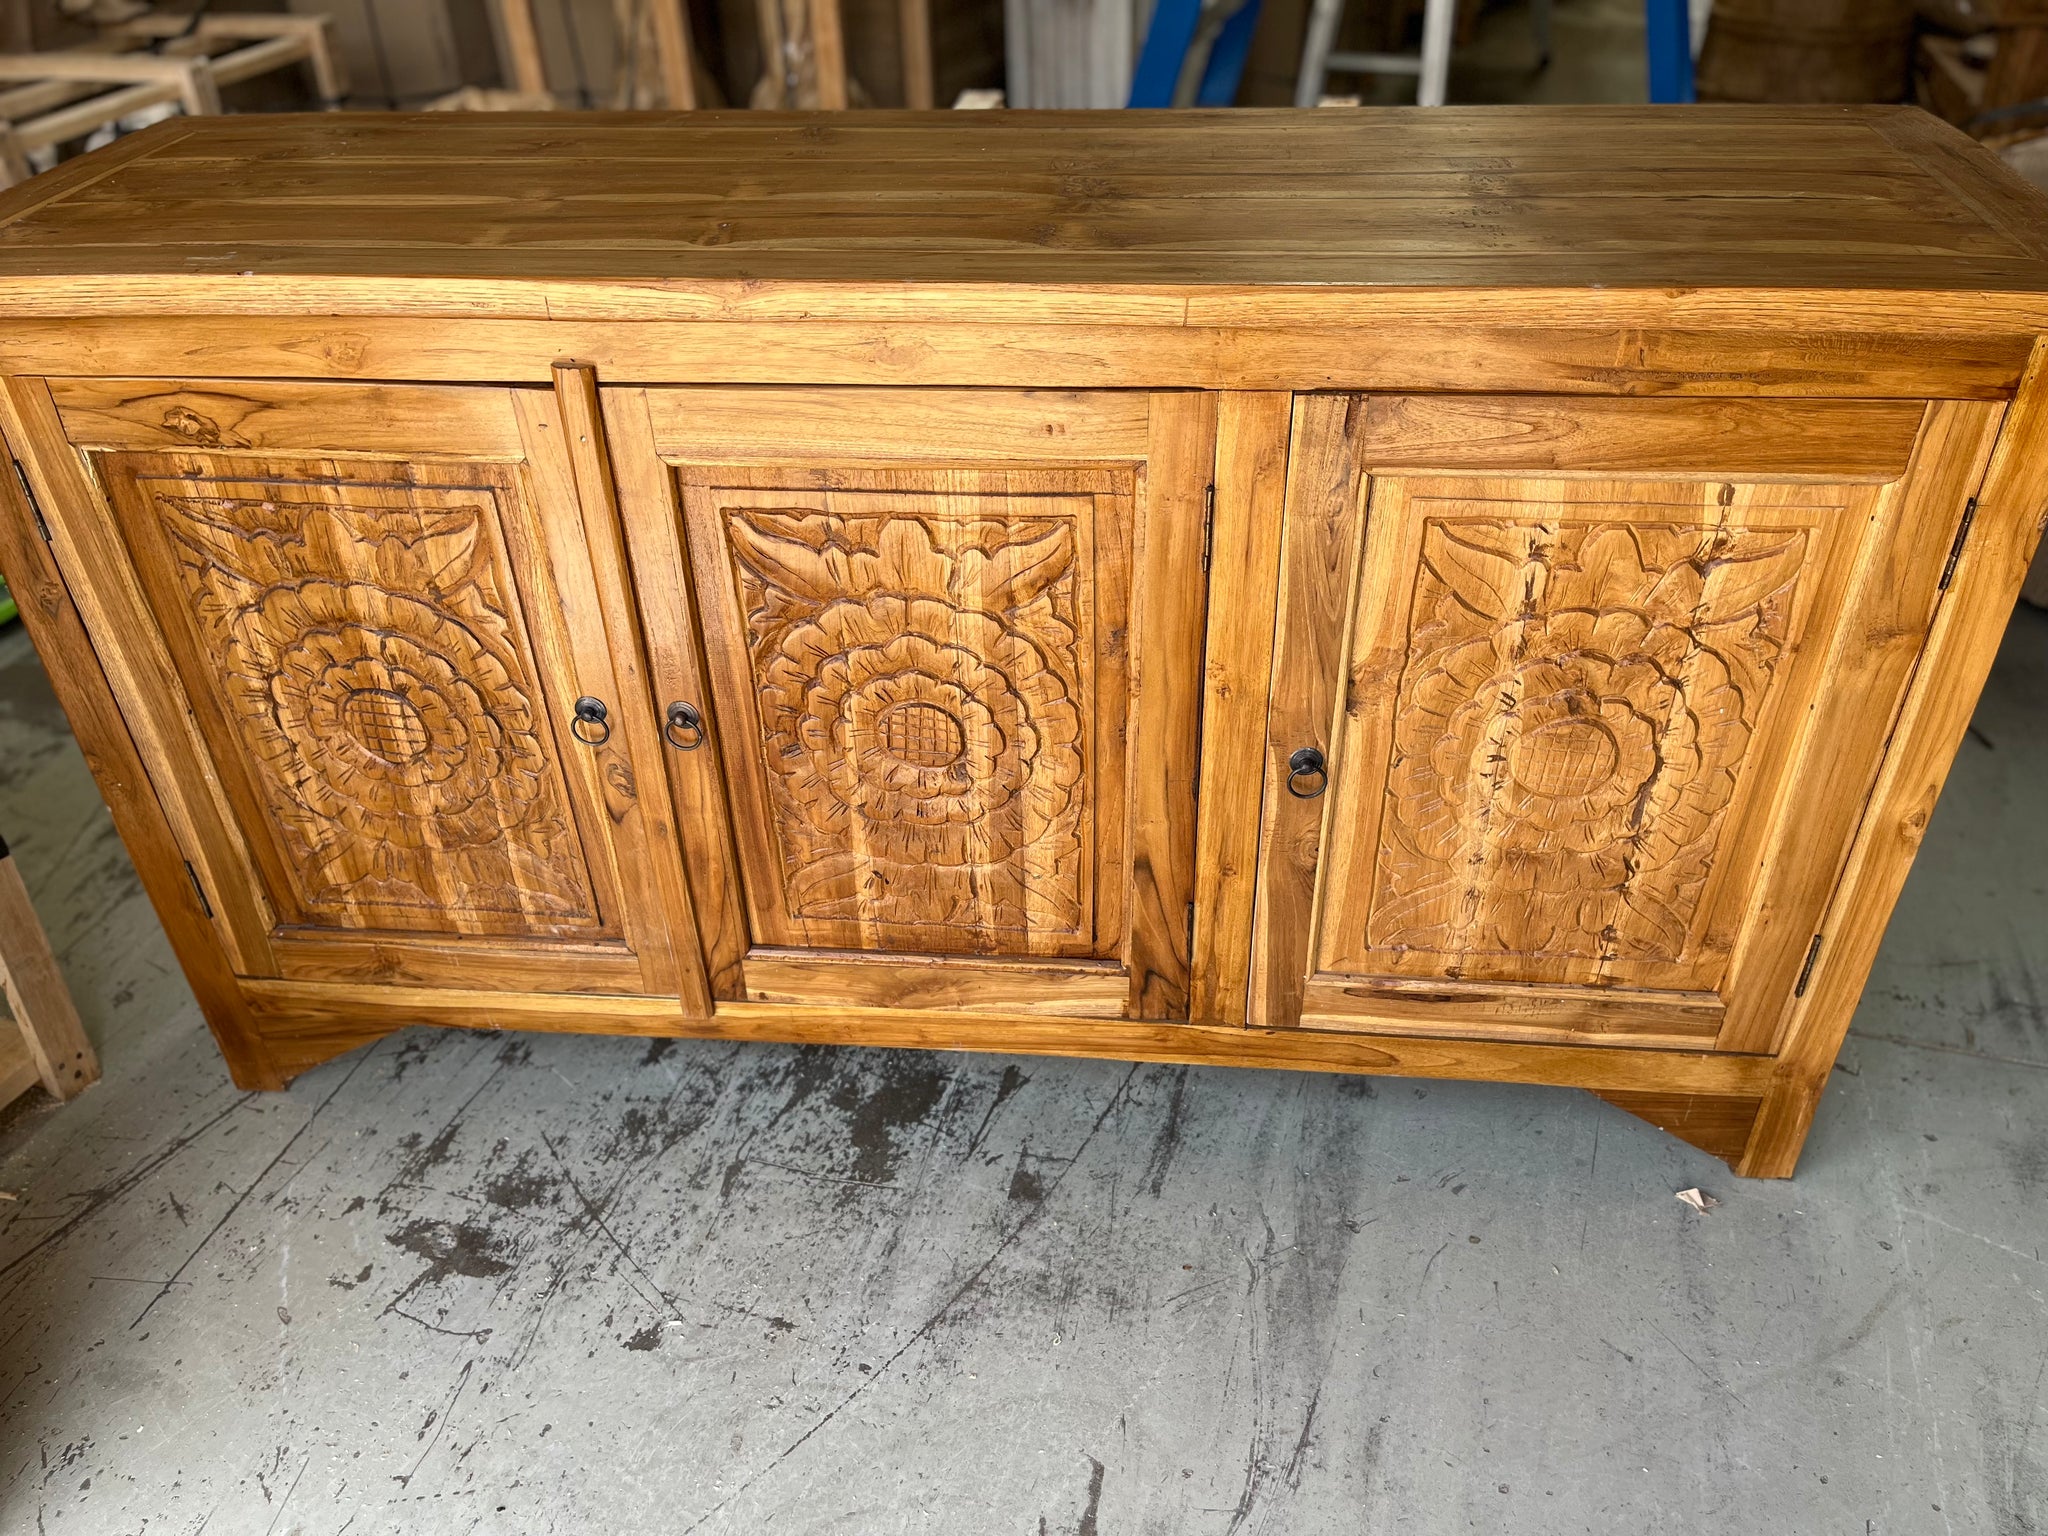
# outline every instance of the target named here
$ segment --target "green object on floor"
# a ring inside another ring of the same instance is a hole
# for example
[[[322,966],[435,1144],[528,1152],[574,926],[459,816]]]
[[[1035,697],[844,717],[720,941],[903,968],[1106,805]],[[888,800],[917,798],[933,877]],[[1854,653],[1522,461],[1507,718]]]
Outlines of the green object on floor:
[[[18,614],[18,606],[11,596],[4,579],[0,579],[0,626],[15,619]]]

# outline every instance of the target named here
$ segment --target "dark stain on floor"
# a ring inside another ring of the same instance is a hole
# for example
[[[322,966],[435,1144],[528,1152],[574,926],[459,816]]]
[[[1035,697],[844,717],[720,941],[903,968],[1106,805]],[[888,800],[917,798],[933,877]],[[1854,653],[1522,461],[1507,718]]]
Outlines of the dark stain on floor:
[[[427,1262],[428,1267],[407,1286],[408,1291],[439,1284],[454,1276],[488,1280],[511,1273],[516,1262],[502,1239],[489,1226],[417,1217],[386,1237],[389,1243]]]
[[[891,1183],[905,1150],[906,1134],[923,1125],[945,1095],[953,1074],[928,1064],[930,1059],[907,1054],[887,1061],[880,1072],[843,1075],[832,1093],[831,1102],[848,1116],[845,1134],[855,1153],[851,1174],[857,1182],[879,1185]]]

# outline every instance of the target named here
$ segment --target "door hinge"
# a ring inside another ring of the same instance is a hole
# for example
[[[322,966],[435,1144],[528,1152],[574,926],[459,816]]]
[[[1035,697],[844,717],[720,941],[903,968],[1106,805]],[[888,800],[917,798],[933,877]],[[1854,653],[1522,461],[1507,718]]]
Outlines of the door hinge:
[[[188,859],[185,866],[193,888],[206,918],[212,920],[216,915],[195,868]]]
[[[53,542],[50,529],[46,521],[35,492],[19,459],[13,459],[13,467],[40,536],[47,543]]]
[[[1823,942],[1822,935],[1816,934],[1812,940],[1794,989],[1793,997],[1800,998],[1805,995]]]
[[[1186,923],[1187,957],[1191,966],[1194,962],[1196,915],[1196,904],[1191,899],[1186,905]]]
[[[1205,506],[1201,568],[1205,573],[1209,571],[1212,559],[1215,504],[1215,486],[1211,484],[1205,488]]]
[[[1971,496],[1966,503],[1962,519],[1946,561],[1938,586],[1938,591],[1946,591],[1952,580],[1977,510],[1977,498]]]

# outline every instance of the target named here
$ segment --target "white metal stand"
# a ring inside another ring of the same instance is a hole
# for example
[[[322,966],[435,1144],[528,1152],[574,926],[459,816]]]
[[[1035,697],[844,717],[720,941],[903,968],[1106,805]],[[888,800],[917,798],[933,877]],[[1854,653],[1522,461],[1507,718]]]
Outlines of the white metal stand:
[[[1332,52],[1345,0],[1313,0],[1295,98],[1297,107],[1315,107],[1325,91],[1327,76],[1332,70],[1364,74],[1405,74],[1417,76],[1417,105],[1438,106],[1445,104],[1449,60],[1458,0],[1425,0],[1421,53]],[[1532,26],[1541,60],[1547,65],[1551,50],[1551,0],[1530,0]]]

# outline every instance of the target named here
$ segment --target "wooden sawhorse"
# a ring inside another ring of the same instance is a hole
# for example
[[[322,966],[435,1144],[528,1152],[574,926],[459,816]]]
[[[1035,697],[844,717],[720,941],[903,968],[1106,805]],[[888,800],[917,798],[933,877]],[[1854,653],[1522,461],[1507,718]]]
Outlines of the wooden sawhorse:
[[[84,1032],[42,926],[4,839],[0,839],[0,988],[19,1031],[0,1030],[0,1106],[10,1102],[38,1082],[60,1100],[72,1098],[100,1077],[99,1061]]]

